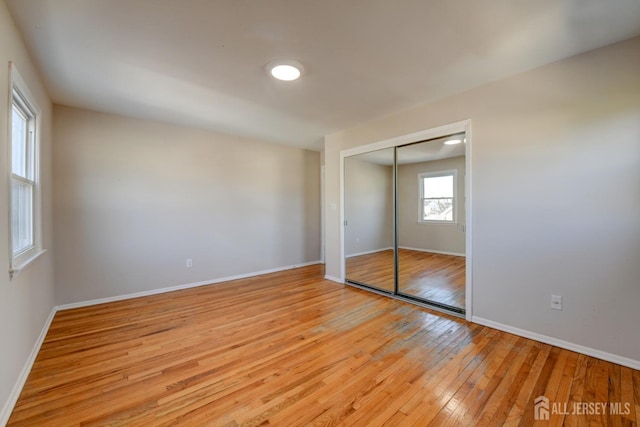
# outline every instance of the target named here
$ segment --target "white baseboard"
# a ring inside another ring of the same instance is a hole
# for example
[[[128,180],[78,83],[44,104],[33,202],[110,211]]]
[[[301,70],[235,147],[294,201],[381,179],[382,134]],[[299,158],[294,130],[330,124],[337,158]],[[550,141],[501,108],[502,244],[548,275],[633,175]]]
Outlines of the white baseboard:
[[[0,413],[0,426],[5,426],[7,423],[17,401],[31,370],[39,351],[46,336],[52,321],[57,311],[57,307],[54,307],[51,311],[31,352],[18,378],[11,391],[11,392]]]
[[[384,248],[378,249],[362,252],[356,253],[344,256],[346,257],[344,258],[349,258],[359,256],[371,254],[385,251],[389,250],[393,250],[393,247],[388,247]]]
[[[203,281],[168,287],[115,296],[96,299],[60,305],[56,307],[59,310],[65,310],[118,301],[148,296],[181,290],[202,286],[214,284],[272,273],[319,264],[321,264],[321,260],[286,266],[238,275],[230,276]]]
[[[457,253],[453,252],[441,251],[429,249],[416,248],[403,246],[398,246],[399,249],[411,250],[414,251],[439,254],[445,255],[460,256],[464,257],[467,256],[463,253]]]
[[[334,276],[327,275],[326,274],[324,278],[328,280],[342,284],[344,284],[344,281]]]
[[[482,318],[473,315],[471,321],[473,322],[516,335],[572,351],[628,367],[633,369],[640,370],[640,361],[584,346],[541,334]]]

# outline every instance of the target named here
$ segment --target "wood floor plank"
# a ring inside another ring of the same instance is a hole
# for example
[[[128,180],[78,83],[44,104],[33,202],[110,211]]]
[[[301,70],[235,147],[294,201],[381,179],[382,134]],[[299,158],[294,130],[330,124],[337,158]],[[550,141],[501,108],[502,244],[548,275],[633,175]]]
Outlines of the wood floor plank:
[[[577,363],[578,354],[573,352],[562,352],[559,357],[559,362],[544,393],[552,402],[567,403],[569,399],[573,377]],[[565,415],[563,410],[562,413],[557,413],[549,419],[549,426],[563,426]]]
[[[10,419],[8,426],[133,426],[206,425],[235,426],[282,425],[424,426],[429,425],[533,425],[533,398],[541,393],[558,402],[581,403],[599,400],[631,403],[628,414],[552,415],[550,425],[606,424],[611,425],[637,425],[640,408],[640,372],[543,344],[323,279],[321,266],[312,266],[243,280],[59,312],[54,319]]]

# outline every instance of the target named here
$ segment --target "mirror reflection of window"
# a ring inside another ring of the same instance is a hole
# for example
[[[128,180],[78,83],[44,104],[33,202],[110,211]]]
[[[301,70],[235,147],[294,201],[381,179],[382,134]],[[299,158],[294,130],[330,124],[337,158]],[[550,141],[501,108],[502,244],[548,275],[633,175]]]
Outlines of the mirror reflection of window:
[[[434,221],[445,222],[456,222],[455,213],[456,171],[448,171],[440,173],[431,173],[419,174],[420,186],[420,197],[421,201],[420,206],[419,221],[428,222]]]

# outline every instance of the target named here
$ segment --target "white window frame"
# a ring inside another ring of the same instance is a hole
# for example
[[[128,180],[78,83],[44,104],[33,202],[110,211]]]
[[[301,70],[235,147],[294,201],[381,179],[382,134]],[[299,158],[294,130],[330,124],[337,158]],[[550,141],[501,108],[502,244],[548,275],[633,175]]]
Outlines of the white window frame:
[[[458,202],[457,179],[457,170],[453,169],[454,170],[448,170],[432,172],[418,173],[418,186],[419,190],[418,197],[418,223],[423,224],[443,224],[456,225],[458,220],[457,211]],[[453,176],[452,219],[452,221],[442,220],[428,220],[423,219],[424,205],[424,178],[430,178],[443,177],[446,176]]]
[[[8,102],[8,181],[9,189],[8,193],[9,221],[9,252],[10,256],[9,275],[13,279],[17,274],[34,261],[44,252],[42,245],[40,173],[40,123],[41,111],[24,81],[18,72],[14,64],[10,62],[10,80]],[[32,185],[31,216],[32,224],[32,245],[14,254],[13,249],[13,181],[18,181]],[[14,174],[12,162],[13,156],[12,120],[14,102],[18,106],[22,113],[28,117],[28,136],[29,140],[27,149],[33,171],[32,180],[24,178]]]

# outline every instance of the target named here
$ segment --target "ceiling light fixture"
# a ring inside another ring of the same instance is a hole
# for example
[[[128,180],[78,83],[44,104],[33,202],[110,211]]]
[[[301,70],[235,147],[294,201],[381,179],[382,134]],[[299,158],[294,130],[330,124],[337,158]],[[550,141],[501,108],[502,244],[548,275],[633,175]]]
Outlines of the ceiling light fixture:
[[[459,144],[463,141],[462,140],[458,138],[453,138],[455,139],[450,139],[445,141],[444,144],[447,145],[454,145]]]
[[[279,80],[286,81],[292,81],[298,79],[302,74],[303,68],[301,64],[296,61],[275,61],[268,64],[267,68],[271,76]]]

